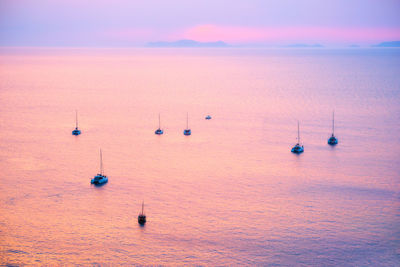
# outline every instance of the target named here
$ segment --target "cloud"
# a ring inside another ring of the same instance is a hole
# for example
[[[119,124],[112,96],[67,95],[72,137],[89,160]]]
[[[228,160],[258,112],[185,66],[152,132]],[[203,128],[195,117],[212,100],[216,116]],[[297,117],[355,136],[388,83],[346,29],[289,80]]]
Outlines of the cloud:
[[[182,39],[190,39],[200,41],[216,41],[221,40],[230,43],[276,43],[299,42],[321,42],[338,43],[355,42],[368,43],[385,40],[400,40],[400,28],[385,28],[329,27],[254,27],[232,26],[225,26],[210,24],[205,24],[187,28],[179,32],[173,33],[169,38]]]

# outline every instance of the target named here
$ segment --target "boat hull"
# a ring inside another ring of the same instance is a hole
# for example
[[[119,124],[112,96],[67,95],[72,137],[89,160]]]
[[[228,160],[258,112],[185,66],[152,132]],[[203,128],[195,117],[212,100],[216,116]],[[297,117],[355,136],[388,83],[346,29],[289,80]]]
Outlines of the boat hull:
[[[163,134],[163,130],[159,129],[158,128],[155,132],[156,135],[162,135]]]
[[[291,152],[296,154],[300,154],[304,152],[304,147],[302,146],[297,145],[295,146],[291,149]]]
[[[338,143],[338,139],[335,137],[330,137],[328,140],[328,144],[331,145],[337,145]]]
[[[189,129],[185,129],[183,132],[183,134],[187,136],[191,135],[191,130]]]
[[[91,180],[91,184],[97,185],[101,185],[107,183],[108,181],[108,177],[104,176],[100,177],[101,176],[96,176],[92,179]]]
[[[146,216],[142,215],[139,215],[138,218],[138,222],[140,225],[144,225],[146,222]]]
[[[76,129],[72,131],[72,135],[80,135],[81,133],[81,131]]]

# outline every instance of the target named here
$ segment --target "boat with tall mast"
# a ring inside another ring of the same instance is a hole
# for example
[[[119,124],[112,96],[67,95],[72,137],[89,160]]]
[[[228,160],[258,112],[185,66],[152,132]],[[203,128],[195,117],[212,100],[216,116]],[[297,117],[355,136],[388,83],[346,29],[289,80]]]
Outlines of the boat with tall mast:
[[[140,214],[139,212],[138,218],[138,222],[140,225],[144,225],[146,222],[146,216],[144,212],[144,200],[142,203],[142,209]]]
[[[163,131],[160,126],[160,112],[159,115],[159,126],[157,130],[156,129],[155,134],[160,135],[164,134],[163,133]]]
[[[297,141],[298,141],[297,143],[291,150],[292,153],[299,154],[304,152],[304,149],[303,145],[300,145],[300,137],[299,124],[299,120],[298,123],[298,134]]]
[[[185,130],[184,128],[183,134],[187,136],[191,135],[191,129],[189,129],[188,122],[188,112],[187,115],[187,125]]]
[[[328,144],[333,146],[337,144],[338,144],[338,140],[334,135],[334,112],[333,110],[332,123],[332,134],[330,138],[328,140]]]
[[[79,135],[81,134],[81,130],[78,129],[78,122],[77,109],[76,111],[76,128],[72,131],[72,135]]]
[[[104,171],[102,157],[102,151],[100,148],[100,171],[95,177],[91,179],[91,184],[100,185],[104,184],[108,182],[108,178],[105,174],[104,176]]]

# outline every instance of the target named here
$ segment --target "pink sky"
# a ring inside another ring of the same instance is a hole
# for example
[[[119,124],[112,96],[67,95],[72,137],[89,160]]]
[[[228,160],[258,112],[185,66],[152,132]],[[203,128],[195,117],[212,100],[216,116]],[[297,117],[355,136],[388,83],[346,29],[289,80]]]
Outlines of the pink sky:
[[[351,42],[373,42],[377,40],[400,40],[400,28],[374,28],[318,27],[313,26],[309,27],[254,27],[224,26],[207,24],[188,28],[178,33],[172,34],[169,39],[191,39],[201,41],[215,41],[222,40],[231,43],[267,43],[271,42],[276,43],[311,42],[326,42],[330,43]]]
[[[223,41],[232,44],[282,44],[280,45],[299,43],[321,43],[338,44],[342,43],[355,44],[365,44],[378,43],[382,40],[400,40],[400,28],[348,27],[320,27],[312,26],[306,27],[302,26],[282,27],[255,27],[233,26],[226,26],[210,24],[204,24],[191,27],[165,32],[150,28],[138,28],[109,30],[104,32],[99,32],[99,36],[127,42],[131,42],[139,39],[144,41],[157,41],[161,40],[168,41],[172,41],[184,39],[189,39],[204,42]]]
[[[356,43],[369,45],[387,41],[400,41],[400,0],[392,0],[252,0],[241,1],[223,0],[201,0],[196,1],[172,0],[165,1],[155,0],[117,0],[113,1],[99,0],[1,0],[0,5],[0,46],[140,46],[152,41],[172,41],[182,39],[191,39],[199,41],[224,41],[231,44],[269,44],[320,43],[325,45],[336,44],[348,45]]]

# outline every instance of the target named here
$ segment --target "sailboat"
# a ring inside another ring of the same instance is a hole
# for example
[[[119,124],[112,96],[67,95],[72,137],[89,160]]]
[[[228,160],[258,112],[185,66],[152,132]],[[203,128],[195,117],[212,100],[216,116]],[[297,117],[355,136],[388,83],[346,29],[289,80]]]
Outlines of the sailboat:
[[[142,203],[142,209],[140,214],[139,212],[138,218],[138,222],[140,225],[144,225],[146,222],[146,216],[144,212],[144,200]]]
[[[159,127],[158,128],[155,132],[155,134],[160,135],[164,134],[163,133],[163,131],[160,127],[160,113],[159,116]]]
[[[204,118],[207,120],[209,120],[213,118],[209,115],[208,115]]]
[[[187,114],[187,126],[185,130],[184,128],[183,134],[189,136],[187,135],[191,135],[191,129],[189,129],[188,124],[188,112]]]
[[[76,127],[72,132],[73,135],[80,135],[81,133],[81,132],[78,128],[78,123],[77,110],[76,112]]]
[[[328,144],[333,146],[337,144],[338,144],[338,140],[334,135],[334,113],[333,111],[332,124],[332,134],[330,138],[328,140]]]
[[[300,140],[299,125],[299,121],[298,123],[298,139],[297,137],[298,141],[297,143],[291,150],[291,152],[294,153],[299,154],[304,152],[304,148],[303,145],[300,145]]]
[[[102,151],[100,148],[100,173],[99,173],[92,179],[91,180],[91,184],[99,185],[104,184],[108,182],[108,178],[104,173],[102,158]]]

